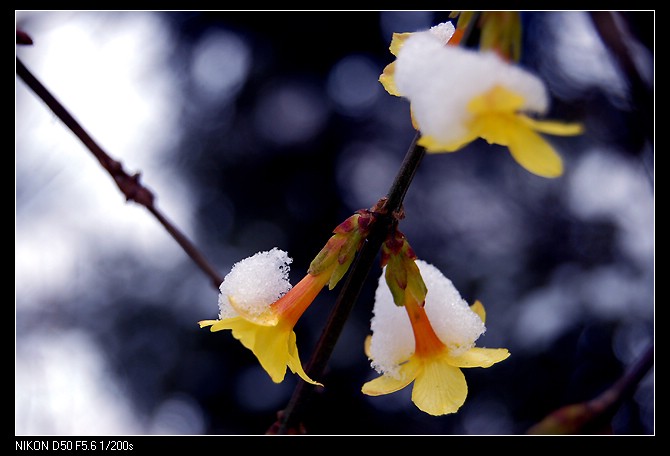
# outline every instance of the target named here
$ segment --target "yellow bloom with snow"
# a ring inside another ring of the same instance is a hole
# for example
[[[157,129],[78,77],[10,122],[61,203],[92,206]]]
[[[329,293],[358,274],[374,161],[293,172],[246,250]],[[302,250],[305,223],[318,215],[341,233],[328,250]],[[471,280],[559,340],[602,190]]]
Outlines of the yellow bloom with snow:
[[[387,65],[380,76],[379,80],[390,95],[402,96],[396,87],[394,78],[396,63],[395,61]],[[451,22],[445,22],[432,27],[429,30],[433,37],[446,46],[454,35],[455,29]],[[389,49],[392,54],[397,57],[405,41],[415,33],[406,32],[404,33],[393,33],[391,43]]]
[[[284,380],[287,367],[306,381],[318,385],[322,385],[308,377],[302,366],[298,352],[294,327],[300,317],[309,306],[330,278],[331,268],[318,275],[307,274],[295,287],[291,287],[288,277],[290,259],[285,252],[275,248],[268,252],[260,252],[235,264],[220,286],[219,305],[219,320],[204,320],[199,322],[200,327],[210,327],[211,331],[231,330],[233,336],[254,353],[262,367],[276,384]]]
[[[390,94],[407,98],[410,102],[413,125],[422,132],[418,143],[431,153],[456,151],[478,138],[507,147],[517,162],[530,172],[545,177],[559,177],[563,172],[562,158],[539,133],[566,136],[580,134],[583,130],[582,125],[539,120],[531,116],[546,114],[549,107],[549,97],[544,83],[536,76],[518,66],[508,63],[494,52],[479,52],[446,45],[451,36],[447,34],[440,36],[432,29],[428,31],[394,35],[390,50],[398,59],[384,69],[380,81]]]
[[[275,383],[283,382],[287,367],[307,382],[322,386],[307,375],[303,368],[299,357],[294,327],[299,319],[326,285],[331,289],[341,280],[367,236],[374,215],[371,211],[360,210],[336,227],[326,244],[312,261],[305,277],[293,289],[288,279],[289,265],[292,261],[285,252],[275,248],[267,252],[260,252],[235,264],[220,286],[218,320],[204,320],[199,322],[200,327],[210,327],[211,331],[231,330],[233,336],[237,339],[256,356],[259,362]]]
[[[507,358],[509,354],[508,349],[494,349],[475,347],[475,342],[485,330],[485,314],[483,306],[478,302],[469,307],[449,280],[435,267],[422,261],[416,260],[427,288],[425,304],[412,300],[406,300],[404,306],[397,306],[382,276],[375,297],[374,316],[371,323],[373,333],[366,341],[366,353],[371,361],[371,365],[382,375],[362,385],[362,393],[372,396],[389,394],[402,389],[413,383],[412,400],[419,409],[429,414],[437,416],[456,412],[464,403],[468,392],[466,379],[460,368],[482,367],[486,368]]]

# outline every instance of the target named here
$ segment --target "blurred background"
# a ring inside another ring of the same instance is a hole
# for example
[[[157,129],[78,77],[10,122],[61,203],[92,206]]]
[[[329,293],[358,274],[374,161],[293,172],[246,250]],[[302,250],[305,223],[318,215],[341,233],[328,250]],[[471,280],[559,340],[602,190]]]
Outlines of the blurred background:
[[[654,343],[654,167],[653,135],[654,11],[619,13],[619,34],[632,58],[627,67],[611,57],[587,12],[523,12],[523,64],[545,80],[553,98],[549,119],[584,122],[586,134],[576,137],[547,137],[565,159],[565,175],[554,180],[534,176],[518,166],[505,149],[478,141],[458,153],[425,156],[405,200],[406,219],[399,225],[420,258],[439,267],[469,303],[479,298],[487,308],[487,331],[477,345],[509,348],[512,357],[490,368],[464,370],[470,393],[459,413],[435,418],[421,412],[410,402],[410,388],[382,397],[368,397],[359,392],[363,383],[376,376],[363,352],[380,268],[374,268],[335,348],[323,379],[328,388],[313,397],[303,419],[307,433],[323,435],[518,435],[560,406],[593,398],[608,388]],[[388,49],[392,33],[421,30],[449,19],[446,11],[118,12],[16,11],[16,27],[32,36],[33,46],[17,46],[17,55],[109,154],[157,195],[157,206],[196,244],[223,277],[238,260],[277,246],[292,256],[291,282],[296,283],[339,223],[358,209],[371,207],[387,192],[414,135],[407,101],[387,94],[376,79],[393,58]],[[274,384],[249,352],[226,331],[214,333],[198,328],[198,320],[216,318],[218,291],[144,207],[126,201],[108,174],[57,117],[16,77],[15,390],[15,435],[263,435],[289,401],[298,377],[289,373],[282,384]],[[654,434],[654,371],[652,367],[612,417],[610,432],[617,434]],[[342,285],[321,293],[296,326],[301,357],[307,362]]]

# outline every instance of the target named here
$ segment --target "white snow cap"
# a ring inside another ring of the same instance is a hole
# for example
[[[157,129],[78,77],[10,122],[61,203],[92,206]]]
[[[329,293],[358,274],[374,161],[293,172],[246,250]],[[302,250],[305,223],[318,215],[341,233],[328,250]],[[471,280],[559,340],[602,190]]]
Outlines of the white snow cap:
[[[289,281],[289,265],[292,261],[286,252],[275,247],[269,251],[260,252],[236,263],[225,277],[219,288],[220,292],[218,301],[219,305],[219,319],[231,318],[239,314],[230,304],[229,297],[233,298],[237,306],[252,315],[258,316],[282,296],[288,292],[292,287]]]
[[[450,21],[449,21],[433,26],[429,30],[433,35],[439,39],[442,44],[446,45],[451,38],[455,32],[455,29],[453,25]]]
[[[403,43],[397,56],[394,79],[399,92],[411,102],[413,114],[419,125],[423,134],[432,136],[447,143],[460,139],[466,132],[464,124],[471,118],[466,106],[473,98],[486,92],[495,86],[500,85],[524,97],[525,103],[521,110],[543,114],[548,109],[548,95],[543,81],[531,73],[518,66],[507,63],[492,51],[484,52],[468,50],[455,46],[448,46],[444,44],[440,35],[432,30],[414,33]]]
[[[474,346],[475,342],[486,329],[483,321],[469,306],[456,289],[451,281],[442,274],[436,267],[421,260],[416,261],[427,288],[425,307],[426,313],[437,336],[448,348],[450,353],[455,356],[463,353]],[[415,347],[414,335],[406,309],[395,305],[393,298],[382,273],[375,296],[374,315],[371,321],[372,337],[370,347],[371,366],[380,373],[397,377],[399,373],[399,364],[405,361],[414,353]]]

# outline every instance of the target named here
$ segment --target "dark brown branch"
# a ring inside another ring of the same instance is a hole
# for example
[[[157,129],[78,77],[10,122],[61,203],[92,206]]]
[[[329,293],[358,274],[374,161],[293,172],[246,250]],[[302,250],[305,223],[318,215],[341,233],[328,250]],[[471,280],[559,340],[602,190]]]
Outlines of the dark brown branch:
[[[402,216],[402,203],[421,161],[425,154],[425,149],[417,144],[419,133],[417,132],[386,197],[381,200],[372,210],[377,214],[365,243],[354,262],[327,322],[306,369],[310,378],[321,378],[346,321],[360,293],[382,245],[388,234]],[[287,406],[279,415],[278,421],[267,431],[272,434],[282,434],[297,433],[296,429],[300,429],[300,418],[309,397],[313,393],[315,386],[300,380]]]
[[[21,45],[32,45],[33,43],[32,38],[26,33],[21,30],[17,29],[16,32],[16,44]]]
[[[639,117],[638,121],[644,130],[646,139],[653,144],[654,109],[653,88],[645,82],[631,53],[630,43],[634,40],[621,13],[612,11],[590,11],[590,18],[599,36],[627,80],[633,104],[633,108]]]
[[[612,386],[594,398],[584,402],[563,406],[549,414],[540,421],[527,430],[527,434],[598,434],[608,432],[611,420],[623,402],[632,396],[640,382],[654,365],[654,346],[650,345],[635,363],[627,369],[623,376],[616,381]]]
[[[152,192],[142,185],[139,180],[139,173],[129,175],[123,168],[121,163],[111,158],[93,139],[65,108],[31,72],[27,68],[17,56],[16,63],[16,70],[18,75],[28,86],[81,141],[97,159],[102,166],[111,176],[128,201],[133,201],[147,208],[158,220],[189,256],[211,280],[212,284],[217,290],[223,279],[187,237],[180,232],[155,206],[155,198]]]

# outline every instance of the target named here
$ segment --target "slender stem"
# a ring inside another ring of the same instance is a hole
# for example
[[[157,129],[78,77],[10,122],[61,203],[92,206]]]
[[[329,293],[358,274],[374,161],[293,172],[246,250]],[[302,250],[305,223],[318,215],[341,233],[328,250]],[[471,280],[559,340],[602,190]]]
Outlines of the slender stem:
[[[627,79],[631,96],[634,101],[633,108],[637,110],[643,118],[646,128],[645,133],[648,140],[653,142],[653,89],[643,78],[632,54],[633,47],[631,46],[634,40],[624,17],[620,12],[612,11],[590,11],[589,15],[596,31],[612,57]]]
[[[151,212],[183,249],[196,264],[210,279],[212,286],[218,291],[220,285],[223,281],[223,277],[217,271],[207,260],[204,256],[181,231],[177,229],[175,225],[168,220],[161,212],[156,209],[155,205],[146,208]]]
[[[635,39],[626,23],[625,17],[619,12],[607,11],[591,11],[589,15],[596,31],[615,62],[621,70],[627,80],[633,113],[630,117],[630,121],[635,124],[631,128],[638,128],[644,134],[644,138],[653,148],[654,140],[655,115],[653,86],[645,82],[631,53],[633,49],[631,45]],[[653,164],[650,160],[644,159],[643,165],[650,184],[653,190],[654,179]],[[641,156],[645,149],[643,144],[638,148],[626,148],[632,155]]]
[[[646,350],[642,354],[617,382],[610,388],[616,398],[616,400],[612,406],[615,406],[633,393],[640,382],[643,379],[654,364],[654,347],[653,344],[648,346]]]
[[[578,424],[576,433],[587,434],[597,433],[607,426],[623,402],[632,396],[642,380],[654,364],[654,344],[648,346],[642,354],[624,373],[613,385],[596,397],[584,403],[584,407],[587,411],[586,418],[582,418],[583,423],[578,420],[574,420]]]
[[[317,379],[321,377],[352,308],[356,302],[379,251],[389,231],[397,222],[398,216],[402,211],[402,203],[420,163],[425,154],[425,149],[417,144],[420,133],[417,132],[386,197],[382,202],[364,245],[354,262],[327,322],[306,369],[309,376]],[[300,379],[287,406],[280,414],[278,421],[270,429],[267,433],[286,434],[293,431],[299,426],[300,416],[306,406],[308,398],[316,387]]]
[[[583,402],[570,404],[557,409],[529,428],[526,433],[534,435],[561,434],[600,434],[604,432],[610,433],[611,420],[624,401],[630,398],[636,390],[642,380],[654,365],[654,347],[652,343],[614,384],[594,398]]]
[[[68,111],[27,68],[17,56],[16,63],[16,70],[18,75],[28,86],[82,142],[97,159],[105,170],[110,174],[125,197],[127,201],[131,200],[147,208],[158,220],[189,256],[211,280],[212,285],[217,289],[222,281],[222,277],[211,265],[188,238],[156,208],[154,194],[139,182],[139,173],[130,176],[124,169],[120,162],[111,158],[93,139]]]
[[[425,149],[416,144],[421,134],[417,131],[411,143],[399,170],[387,194],[387,200],[384,207],[389,212],[393,213],[401,210],[404,199],[419,165],[425,154]]]

